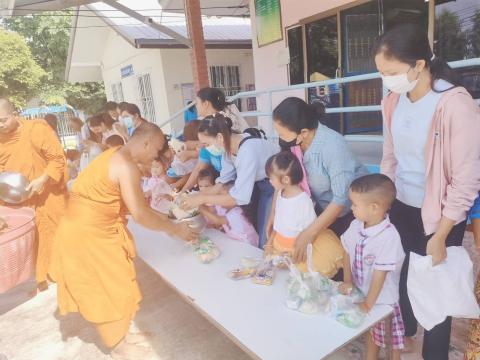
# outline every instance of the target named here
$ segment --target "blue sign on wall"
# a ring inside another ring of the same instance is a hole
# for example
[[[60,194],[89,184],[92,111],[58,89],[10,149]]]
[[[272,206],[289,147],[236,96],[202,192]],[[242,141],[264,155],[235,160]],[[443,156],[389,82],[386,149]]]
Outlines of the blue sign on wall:
[[[131,65],[126,66],[122,68],[121,69],[121,78],[124,78],[129,76],[133,74],[133,65],[129,64]]]

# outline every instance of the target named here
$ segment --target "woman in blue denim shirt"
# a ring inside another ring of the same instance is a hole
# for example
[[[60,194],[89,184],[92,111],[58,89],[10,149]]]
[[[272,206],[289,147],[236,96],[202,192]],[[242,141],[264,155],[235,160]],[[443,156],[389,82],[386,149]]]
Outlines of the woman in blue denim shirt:
[[[282,101],[273,111],[274,126],[280,138],[279,143],[283,149],[299,146],[303,155],[303,162],[311,195],[320,213],[315,222],[300,234],[296,240],[293,258],[294,262],[301,262],[306,260],[306,251],[307,245],[315,240],[317,234],[324,229],[330,228],[339,236],[345,232],[353,219],[350,208],[349,193],[349,187],[352,181],[359,177],[367,174],[366,168],[356,159],[347,145],[342,135],[319,123],[319,120],[325,115],[325,107],[320,103],[308,104],[300,98],[291,97]]]

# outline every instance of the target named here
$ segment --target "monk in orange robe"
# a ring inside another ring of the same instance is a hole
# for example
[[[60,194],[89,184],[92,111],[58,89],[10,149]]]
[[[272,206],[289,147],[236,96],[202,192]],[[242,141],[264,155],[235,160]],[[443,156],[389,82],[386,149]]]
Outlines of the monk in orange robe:
[[[67,173],[66,160],[63,148],[56,134],[44,120],[22,120],[15,111],[13,106],[7,99],[0,99],[0,172],[13,172],[22,173],[30,182],[28,189],[31,190],[30,199],[20,205],[35,208],[35,217],[37,232],[36,277],[38,289],[43,289],[47,288],[47,272],[51,257],[54,237],[60,218],[66,209],[66,189]]]
[[[166,216],[152,210],[145,201],[141,187],[141,173],[138,167],[149,166],[157,158],[168,166],[172,156],[162,132],[155,124],[145,123],[138,128],[125,146],[108,149],[92,161],[79,175],[73,184],[68,203],[66,214],[61,220],[56,236],[54,256],[49,274],[57,283],[59,313],[79,312],[88,321],[94,324],[104,344],[111,349],[112,357],[122,359],[141,359],[146,356],[145,352],[150,350],[137,344],[145,341],[145,335],[129,332],[129,326],[138,308],[141,296],[137,283],[133,259],[135,255],[135,247],[133,238],[127,227],[126,213],[130,213],[136,222],[150,229],[164,231],[174,236],[189,240],[195,239],[199,235],[185,224],[174,224]]]

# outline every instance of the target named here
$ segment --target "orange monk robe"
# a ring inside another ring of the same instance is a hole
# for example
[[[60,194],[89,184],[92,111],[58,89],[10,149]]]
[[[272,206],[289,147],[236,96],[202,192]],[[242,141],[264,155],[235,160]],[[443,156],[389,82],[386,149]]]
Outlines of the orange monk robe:
[[[126,335],[130,322],[138,309],[141,296],[137,282],[133,260],[135,249],[133,238],[126,227],[127,221],[125,217],[127,210],[121,198],[120,186],[109,179],[109,166],[112,155],[117,151],[118,147],[107,150],[92,161],[79,175],[73,184],[68,203],[66,215],[61,220],[56,236],[54,256],[49,273],[53,280],[57,282],[57,297],[60,313],[79,312],[86,320],[95,324],[100,336],[107,347],[113,347]]]
[[[67,173],[66,160],[63,148],[56,134],[44,120],[23,120],[19,121],[19,127],[10,134],[0,134],[0,172],[8,171],[21,173],[31,181],[46,173],[49,177],[41,194],[35,195],[21,206],[34,207],[37,230],[38,245],[36,264],[36,279],[39,284],[47,280],[47,270],[50,262],[54,237],[59,221],[66,208],[66,189]]]

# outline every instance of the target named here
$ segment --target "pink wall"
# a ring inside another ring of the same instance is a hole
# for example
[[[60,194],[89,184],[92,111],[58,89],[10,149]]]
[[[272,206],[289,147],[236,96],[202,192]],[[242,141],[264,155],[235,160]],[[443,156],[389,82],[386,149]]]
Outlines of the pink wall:
[[[286,48],[286,39],[258,48],[256,37],[255,22],[254,0],[250,0],[253,51],[256,89],[260,90],[280,86],[284,86],[288,85],[288,67],[285,65],[279,65],[277,58],[279,51]],[[298,24],[300,20],[323,12],[352,2],[354,0],[281,0],[282,25],[284,29],[293,25]],[[274,106],[288,96],[295,96],[304,97],[305,90],[288,93],[280,93],[274,96]],[[269,132],[271,131],[271,123],[265,119],[259,119],[259,125]],[[258,99],[259,110],[267,111],[267,97]]]

